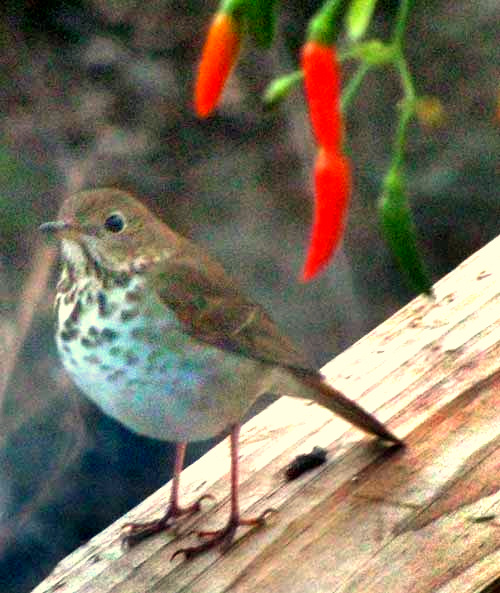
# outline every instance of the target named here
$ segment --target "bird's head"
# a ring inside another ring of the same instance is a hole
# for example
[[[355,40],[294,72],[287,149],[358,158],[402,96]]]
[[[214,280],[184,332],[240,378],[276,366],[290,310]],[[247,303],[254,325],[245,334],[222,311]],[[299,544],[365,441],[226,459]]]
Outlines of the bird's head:
[[[169,257],[174,250],[179,237],[165,225],[131,194],[117,189],[105,188],[76,193],[65,200],[61,207],[57,221],[48,222],[41,225],[41,230],[62,240],[63,256],[77,267],[85,265],[88,259],[109,270],[119,272],[143,268],[164,258]]]

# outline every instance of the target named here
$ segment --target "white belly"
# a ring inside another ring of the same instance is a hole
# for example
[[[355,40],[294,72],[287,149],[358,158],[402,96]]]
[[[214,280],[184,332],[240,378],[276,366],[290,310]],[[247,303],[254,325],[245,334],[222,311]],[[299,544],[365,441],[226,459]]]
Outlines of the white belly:
[[[78,387],[105,412],[135,432],[155,438],[176,441],[202,440],[216,435],[240,420],[251,405],[269,386],[270,371],[266,365],[199,342],[183,332],[176,316],[158,301],[145,297],[143,279],[138,279],[125,288],[117,287],[107,294],[105,307],[99,305],[96,288],[90,289],[81,287],[73,302],[59,303],[59,327],[66,329],[57,332],[57,345],[65,367]],[[73,326],[68,322],[78,301],[78,323]],[[127,301],[126,293],[142,294],[142,299],[131,302]]]

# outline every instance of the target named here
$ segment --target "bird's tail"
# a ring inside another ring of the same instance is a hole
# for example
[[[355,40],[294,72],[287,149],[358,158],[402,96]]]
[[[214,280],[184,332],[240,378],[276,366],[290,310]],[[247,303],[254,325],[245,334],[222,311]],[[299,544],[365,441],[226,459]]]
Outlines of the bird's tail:
[[[401,445],[404,443],[384,426],[385,425],[378,420],[371,414],[367,412],[356,403],[348,398],[339,391],[328,384],[320,373],[307,375],[303,375],[292,372],[292,373],[299,383],[308,387],[308,394],[304,394],[306,397],[312,393],[312,397],[321,405],[336,414],[340,416],[355,426],[368,433],[374,434],[382,439]]]

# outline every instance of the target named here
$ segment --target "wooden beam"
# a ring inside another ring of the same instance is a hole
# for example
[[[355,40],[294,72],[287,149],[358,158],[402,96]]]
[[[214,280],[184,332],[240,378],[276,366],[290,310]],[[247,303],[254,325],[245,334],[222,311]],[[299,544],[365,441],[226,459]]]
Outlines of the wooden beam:
[[[334,592],[393,593],[490,593],[500,589],[500,238],[496,239],[435,285],[436,301],[419,297],[326,366],[324,372],[337,387],[371,411],[407,442],[407,449],[388,448],[365,436],[315,404],[283,397],[243,426],[241,444],[241,509],[256,514],[268,507],[279,509],[260,530],[241,531],[233,547],[224,556],[214,549],[189,562],[170,559],[175,550],[192,542],[195,536],[160,534],[125,552],[119,544],[122,524],[150,518],[166,509],[170,485],[166,486],[61,562],[50,576],[35,589],[35,593],[203,593],[268,591],[274,593]],[[182,532],[224,524],[228,513],[228,444],[224,441],[183,472],[180,486],[186,503],[208,491],[219,501],[182,525]],[[329,449],[327,463],[289,483],[281,470],[296,454],[310,451],[315,444]]]

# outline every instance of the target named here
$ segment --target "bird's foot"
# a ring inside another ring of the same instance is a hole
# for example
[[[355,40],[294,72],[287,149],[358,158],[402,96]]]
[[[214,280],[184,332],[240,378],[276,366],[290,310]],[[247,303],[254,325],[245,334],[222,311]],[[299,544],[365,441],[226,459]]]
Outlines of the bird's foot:
[[[163,517],[152,521],[141,523],[128,523],[123,526],[122,543],[125,547],[133,547],[148,537],[161,531],[167,530],[175,527],[177,520],[182,517],[188,517],[200,511],[201,509],[201,502],[206,499],[215,499],[211,494],[205,494],[189,506],[182,507],[175,503],[171,503]]]
[[[243,518],[238,514],[232,515],[225,527],[217,530],[201,531],[197,532],[198,537],[206,539],[201,543],[194,546],[179,549],[171,556],[171,561],[178,555],[183,554],[188,561],[203,552],[217,546],[221,546],[222,553],[226,552],[230,547],[233,541],[236,531],[239,526],[261,526],[265,524],[266,516],[276,510],[268,507],[263,513],[256,517],[248,518]]]

